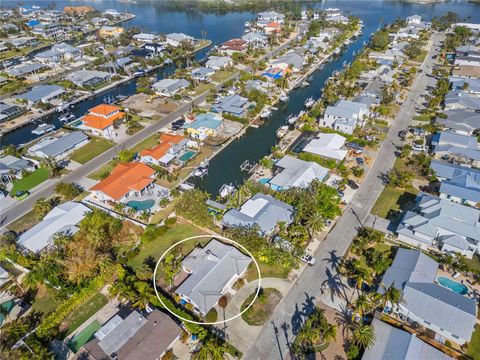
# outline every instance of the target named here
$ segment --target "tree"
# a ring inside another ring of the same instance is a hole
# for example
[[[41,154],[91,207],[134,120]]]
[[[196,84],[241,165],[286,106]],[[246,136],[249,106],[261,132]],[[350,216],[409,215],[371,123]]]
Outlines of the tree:
[[[172,253],[166,256],[162,263],[162,268],[165,274],[166,278],[166,280],[169,284],[171,287],[174,276],[179,272],[181,263],[180,259],[178,258],[178,254],[174,252],[172,252]]]
[[[125,149],[120,151],[119,150],[118,157],[121,163],[122,162],[129,162],[133,160],[135,156],[135,152],[133,150],[127,149]]]
[[[202,346],[199,351],[193,354],[193,359],[198,360],[224,360],[224,354],[226,353],[227,349],[224,343],[223,343],[216,337],[210,334],[203,342]]]
[[[61,181],[56,184],[55,189],[55,193],[59,196],[64,200],[66,201],[70,201],[74,199],[81,194],[82,190],[79,186],[73,183],[68,183]]]
[[[105,255],[98,252],[94,244],[88,241],[88,239],[80,237],[75,239],[75,241],[68,242],[65,247],[65,259],[60,262],[63,264],[65,274],[69,281],[78,284],[98,274],[99,266],[100,262],[105,259]]]
[[[407,45],[406,45],[403,51],[409,58],[410,59],[414,59],[418,57],[422,52],[421,44],[417,42],[411,42]]]
[[[411,171],[407,170],[401,171],[396,168],[394,168],[389,172],[387,176],[388,182],[391,185],[400,188],[405,188],[409,186],[414,176]]]
[[[313,211],[315,212],[310,213],[306,220],[306,225],[308,230],[310,234],[310,238],[313,238],[314,234],[319,233],[324,227],[324,219],[321,213],[317,211]]]
[[[48,158],[43,158],[41,162],[41,165],[49,170],[50,176],[58,176],[62,168],[61,167],[58,161],[51,157],[46,157]]]
[[[398,289],[395,287],[393,283],[388,287],[386,287],[382,282],[381,286],[383,290],[383,294],[380,294],[377,304],[378,307],[379,305],[382,309],[383,308],[388,305],[393,306],[400,304],[404,302],[402,292]]]
[[[430,156],[426,153],[425,152],[421,152],[413,155],[408,163],[409,167],[417,173],[422,176],[428,176],[431,174],[430,163],[431,165],[431,160]]]
[[[206,202],[209,198],[209,194],[200,190],[196,189],[192,189],[184,192],[176,203],[174,207],[176,213],[184,218],[189,220],[198,225],[204,227],[208,227],[213,225],[213,218],[210,214],[207,207]]]
[[[373,50],[377,51],[381,51],[385,50],[388,46],[390,41],[389,38],[389,34],[387,30],[383,29],[374,34],[374,35],[371,40],[371,42],[370,46]]]
[[[52,201],[44,198],[40,198],[35,202],[33,211],[34,209],[35,214],[38,219],[42,219],[45,215],[51,211],[53,207]]]
[[[367,314],[371,312],[373,308],[373,305],[370,298],[366,295],[364,294],[360,294],[357,298],[355,304],[355,309],[358,314],[362,317]]]
[[[375,335],[373,327],[369,325],[358,325],[353,331],[353,343],[361,348],[366,349],[373,345],[375,341]]]

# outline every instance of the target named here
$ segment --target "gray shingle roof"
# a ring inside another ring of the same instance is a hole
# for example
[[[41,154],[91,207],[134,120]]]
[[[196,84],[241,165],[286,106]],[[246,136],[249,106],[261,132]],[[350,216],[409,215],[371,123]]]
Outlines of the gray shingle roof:
[[[190,84],[187,80],[183,79],[162,79],[154,84],[153,86],[156,90],[172,92],[182,88],[188,87]]]
[[[470,136],[452,132],[450,131],[443,131],[445,132],[440,132],[434,135],[431,143],[434,148],[433,151],[434,153],[439,152],[445,152],[467,158],[475,160],[480,160],[480,151],[479,151],[477,138],[474,136]]]
[[[437,122],[443,125],[444,127],[449,128],[456,130],[468,132],[472,132],[475,130],[480,128],[480,113],[463,109],[457,109],[453,110],[444,111],[448,118],[437,118]]]
[[[441,181],[440,192],[444,194],[449,195],[470,201],[479,202],[480,200],[480,170],[461,166],[458,165],[436,160],[432,160],[430,168],[435,171],[436,175],[443,180]]]
[[[472,95],[464,91],[460,90],[450,90],[445,97],[444,102],[446,106],[459,106],[465,109],[472,110],[480,110],[480,98]]]
[[[301,69],[305,62],[305,58],[300,55],[296,53],[290,53],[283,56],[272,62],[272,64],[280,64],[285,63],[289,65],[293,65],[294,68]]]
[[[233,114],[237,116],[242,116],[245,110],[248,105],[248,99],[237,94],[225,97],[220,99],[217,103],[212,106],[212,110],[220,112],[225,112]]]
[[[333,106],[328,106],[325,111],[325,116],[333,116],[341,118],[349,119],[358,118],[359,113],[362,111],[367,114],[368,110],[368,106],[362,103],[352,101],[344,100],[340,100]]]
[[[222,295],[225,287],[234,277],[239,276],[246,270],[252,259],[242,253],[232,245],[225,244],[213,238],[204,248],[195,248],[182,262],[182,266],[191,273],[188,277],[176,290],[177,293],[186,296],[205,314],[216,304]]]
[[[60,95],[65,92],[64,88],[60,86],[56,85],[42,85],[35,87],[31,90],[23,94],[17,96],[15,98],[24,99],[30,102],[35,103],[43,99],[49,99]]]
[[[20,171],[24,169],[29,169],[27,168],[31,167],[28,161],[11,155],[5,155],[7,156],[0,157],[0,174],[6,174],[10,172],[12,170],[16,171]]]
[[[6,70],[6,73],[12,76],[19,77],[29,74],[44,68],[47,67],[43,64],[38,64],[34,63],[36,64],[32,64],[20,65],[15,67],[11,69]]]
[[[49,157],[55,157],[60,155],[72,149],[79,144],[84,141],[88,139],[87,135],[80,131],[75,131],[58,138],[55,138],[51,141],[46,141],[43,147],[41,142],[37,145],[41,145],[30,150],[33,150],[36,152],[40,152]]]
[[[257,193],[243,204],[240,210],[232,209],[226,212],[222,220],[222,224],[225,226],[258,226],[263,233],[270,234],[275,228],[278,222],[282,221],[290,224],[293,220],[293,215],[294,209],[292,206],[275,199],[271,196],[260,193]]]
[[[328,174],[328,169],[324,168],[316,163],[304,161],[287,155],[278,161],[275,166],[283,169],[272,178],[269,182],[270,184],[278,186],[282,188],[297,187],[307,187],[314,179],[323,181]]]

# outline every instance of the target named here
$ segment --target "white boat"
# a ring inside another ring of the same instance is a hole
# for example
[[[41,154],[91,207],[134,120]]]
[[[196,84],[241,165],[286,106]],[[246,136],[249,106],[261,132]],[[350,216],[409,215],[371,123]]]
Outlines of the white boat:
[[[225,184],[220,188],[219,193],[220,197],[223,198],[227,197],[229,195],[235,191],[235,187],[231,184]]]
[[[69,112],[65,112],[59,117],[59,121],[62,123],[67,123],[72,121],[76,119],[76,117],[73,113]]]
[[[294,123],[298,120],[298,116],[291,114],[292,115],[288,116],[286,120],[287,124],[291,125],[296,124]]]
[[[205,176],[208,172],[208,167],[204,166],[201,166],[194,170],[193,175],[196,177],[201,177]]]
[[[36,128],[32,131],[32,134],[38,135],[42,135],[55,129],[54,125],[42,123]]]
[[[305,102],[304,104],[306,108],[311,108],[315,103],[315,99],[313,97],[309,97]]]
[[[69,106],[68,102],[67,104],[62,104],[57,106],[55,110],[55,111],[60,113],[66,110],[66,108],[67,110]]]
[[[285,125],[286,126],[282,126],[277,130],[276,134],[277,138],[281,139],[282,138],[288,133],[289,127]]]
[[[248,28],[248,26],[249,28],[251,24],[250,23],[250,22],[246,21],[244,25],[244,26]]]
[[[285,94],[286,95],[282,95],[279,99],[280,101],[285,103],[288,102],[289,98],[289,96]]]
[[[272,111],[268,109],[264,110],[261,114],[260,112],[260,118],[264,119],[268,118],[272,115]]]
[[[300,85],[301,87],[305,87],[309,86],[309,82],[305,80],[306,81],[303,81]]]

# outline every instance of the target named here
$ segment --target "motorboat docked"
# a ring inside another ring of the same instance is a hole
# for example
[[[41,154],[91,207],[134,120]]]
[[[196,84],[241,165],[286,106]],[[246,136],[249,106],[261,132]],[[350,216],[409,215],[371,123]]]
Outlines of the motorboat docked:
[[[67,123],[72,121],[76,119],[76,116],[72,113],[68,111],[66,112],[65,112],[59,117],[59,121],[62,123]]]
[[[276,134],[277,138],[281,139],[282,138],[288,133],[289,127],[286,125],[282,126],[276,131]]]
[[[205,164],[198,167],[194,170],[193,175],[196,177],[201,177],[201,178],[207,174],[208,172],[208,164]]]
[[[298,119],[298,117],[299,116],[295,115],[292,114],[288,116],[286,120],[287,124],[291,125],[295,124]]]
[[[32,131],[32,134],[38,135],[42,135],[55,129],[55,126],[51,124],[42,123],[36,128]]]
[[[306,87],[310,85],[308,81],[307,80],[303,81],[300,85],[302,87]]]
[[[225,198],[226,197],[235,191],[235,186],[234,186],[231,184],[223,184],[219,191],[219,194],[221,198]]]
[[[61,104],[56,107],[55,111],[59,113],[60,113],[66,110],[66,108],[67,110],[69,106],[68,102],[67,104]]]
[[[269,109],[267,109],[263,111],[260,114],[260,118],[264,119],[268,118],[272,115],[272,111]]]
[[[289,98],[290,97],[286,94],[285,94],[281,96],[280,96],[279,100],[284,103],[288,102]]]
[[[305,102],[304,104],[306,108],[311,108],[315,103],[315,99],[313,97],[309,97]]]
[[[145,75],[147,72],[147,71],[143,69],[139,69],[133,73],[133,76],[137,77]]]

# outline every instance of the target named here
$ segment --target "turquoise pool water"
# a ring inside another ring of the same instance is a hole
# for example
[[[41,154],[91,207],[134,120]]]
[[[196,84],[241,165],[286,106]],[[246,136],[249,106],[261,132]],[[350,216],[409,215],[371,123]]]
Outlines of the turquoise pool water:
[[[196,152],[190,150],[186,152],[181,156],[179,157],[179,161],[184,162],[186,162],[192,158],[196,155]]]
[[[153,207],[155,203],[155,200],[151,199],[150,199],[142,201],[132,200],[126,203],[126,205],[138,211],[148,210],[149,209]]]
[[[260,178],[258,181],[259,183],[264,185],[268,184],[271,179],[272,178]]]
[[[438,277],[437,280],[439,284],[459,294],[464,295],[468,293],[468,288],[464,285],[458,282],[452,280],[446,277]]]
[[[77,120],[70,124],[71,127],[78,127],[82,125],[82,121],[81,120]]]
[[[0,305],[2,308],[9,312],[11,311],[14,306],[14,301],[12,300],[5,302],[1,304]],[[5,318],[3,314],[1,312],[0,314],[0,324],[2,324]]]

